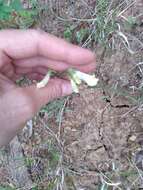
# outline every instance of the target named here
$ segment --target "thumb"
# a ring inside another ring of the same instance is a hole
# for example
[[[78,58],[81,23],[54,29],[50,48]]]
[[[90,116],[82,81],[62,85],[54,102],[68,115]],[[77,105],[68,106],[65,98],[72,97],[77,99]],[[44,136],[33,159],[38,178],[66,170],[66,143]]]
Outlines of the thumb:
[[[38,89],[35,84],[29,87],[21,88],[18,87],[10,91],[12,92],[10,94],[9,91],[2,96],[1,95],[0,108],[0,147],[10,141],[19,131],[24,125],[25,122],[30,119],[38,112],[41,107],[50,101],[62,96],[68,95],[72,93],[72,89],[69,81],[57,79],[52,79],[49,83],[46,88]]]
[[[29,106],[30,110],[29,117],[31,118],[34,114],[40,110],[40,108],[49,102],[55,99],[63,96],[70,95],[72,92],[72,88],[70,82],[65,80],[59,79],[51,79],[46,87],[39,89],[35,86],[37,85],[33,85],[29,87],[23,88],[23,92],[27,98],[25,99],[29,99]]]

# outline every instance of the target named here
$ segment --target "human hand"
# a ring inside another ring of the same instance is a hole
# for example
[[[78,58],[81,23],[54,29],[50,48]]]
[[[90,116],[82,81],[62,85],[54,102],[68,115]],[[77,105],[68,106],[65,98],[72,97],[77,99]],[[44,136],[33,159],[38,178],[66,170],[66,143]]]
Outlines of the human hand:
[[[48,68],[58,71],[64,71],[70,68],[75,68],[84,72],[89,72],[95,70],[95,59],[94,54],[89,51],[70,44],[61,39],[59,39],[53,36],[41,31],[29,30],[25,31],[19,30],[2,30],[0,33],[0,146],[7,144],[19,131],[23,127],[27,120],[31,119],[42,106],[56,98],[67,95],[72,94],[72,89],[69,81],[58,79],[51,79],[46,87],[38,90],[34,84],[28,87],[23,87],[23,88],[16,86],[15,81],[17,79],[24,74],[28,76],[31,79],[37,80],[42,79],[47,72]]]

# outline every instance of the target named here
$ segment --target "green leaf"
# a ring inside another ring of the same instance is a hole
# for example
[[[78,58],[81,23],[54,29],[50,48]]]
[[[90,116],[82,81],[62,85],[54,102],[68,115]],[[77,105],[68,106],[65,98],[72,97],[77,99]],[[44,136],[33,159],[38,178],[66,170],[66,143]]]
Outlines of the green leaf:
[[[3,4],[3,0],[0,0],[0,6],[4,5]]]
[[[4,186],[6,187],[3,186],[0,186],[0,190],[16,190],[12,188],[7,186],[8,187]]]
[[[10,14],[12,10],[11,7],[5,5],[1,5],[3,6],[0,6],[0,19],[9,19]]]
[[[26,18],[32,18],[32,17],[37,15],[37,12],[33,10],[21,10],[19,13],[20,16]]]
[[[81,28],[80,30],[76,32],[76,39],[78,43],[81,43],[84,39],[85,37],[86,39],[87,34],[88,36],[89,30],[86,28]]]
[[[125,21],[125,27],[128,29],[130,29],[134,27],[137,22],[136,18],[131,16],[130,15],[127,19],[127,21]]]
[[[10,13],[12,10],[13,9],[9,6],[5,5],[1,6],[0,7],[1,13]]]
[[[22,10],[23,8],[22,4],[20,0],[13,0],[11,4],[11,7],[16,11]]]
[[[136,22],[136,18],[135,17],[129,16],[128,18],[128,22],[130,25],[134,25]]]
[[[71,42],[72,40],[72,31],[70,27],[67,27],[65,31],[64,32],[64,37],[67,41]]]

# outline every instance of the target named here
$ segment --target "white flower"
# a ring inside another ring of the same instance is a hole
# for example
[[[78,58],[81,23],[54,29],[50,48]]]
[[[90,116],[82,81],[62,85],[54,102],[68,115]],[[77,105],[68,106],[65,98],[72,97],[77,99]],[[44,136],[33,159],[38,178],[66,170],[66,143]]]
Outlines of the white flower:
[[[79,93],[78,85],[80,85],[83,80],[88,86],[92,87],[96,86],[99,80],[99,79],[96,78],[95,75],[91,75],[78,71],[74,69],[69,69],[67,72],[67,76],[68,76],[71,82],[71,87],[72,85],[73,92],[78,93]],[[52,74],[52,73],[56,73],[54,71],[50,70],[49,70],[47,74],[44,78],[43,80],[38,83],[37,84],[37,88],[42,88],[46,86],[47,85]]]
[[[99,80],[99,79],[96,78],[95,75],[90,75],[79,71],[75,71],[76,76],[81,80],[85,82],[88,86],[92,87],[96,86]]]
[[[78,71],[73,69],[69,69],[68,72],[69,75],[72,82],[71,81],[72,85],[72,86],[75,86],[76,84],[76,89],[78,84],[79,85],[80,83],[81,85],[81,81],[84,81],[88,86],[92,87],[96,86],[99,80],[99,79],[96,78],[95,75],[91,75]],[[74,85],[73,85],[73,83],[75,83]],[[74,92],[75,92],[75,91],[73,88]]]
[[[75,84],[80,85],[81,84],[81,80],[80,79],[77,75],[76,73],[77,71],[73,69],[69,69],[68,72],[68,77],[72,80],[73,80]]]
[[[52,72],[50,71],[49,70],[46,76],[45,76],[43,80],[38,83],[37,84],[37,88],[41,88],[45,87],[48,83]]]

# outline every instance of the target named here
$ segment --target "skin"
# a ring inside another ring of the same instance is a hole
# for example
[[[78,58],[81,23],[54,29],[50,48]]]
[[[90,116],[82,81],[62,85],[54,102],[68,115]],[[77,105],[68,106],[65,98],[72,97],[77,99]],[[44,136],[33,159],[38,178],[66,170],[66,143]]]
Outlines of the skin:
[[[48,68],[58,71],[64,71],[69,68],[75,68],[81,71],[86,72],[92,72],[95,68],[95,58],[93,53],[88,50],[75,46],[53,36],[41,31],[31,30],[2,30],[0,33],[0,146],[6,145],[24,126],[26,122],[34,116],[39,110],[42,106],[51,101],[55,99],[72,93],[72,89],[69,81],[56,78],[55,79],[51,79],[49,83],[46,87],[41,89],[37,89],[35,84],[28,87],[19,87],[15,84],[15,80],[24,75],[26,75],[31,79],[38,80],[42,79],[47,72]]]

